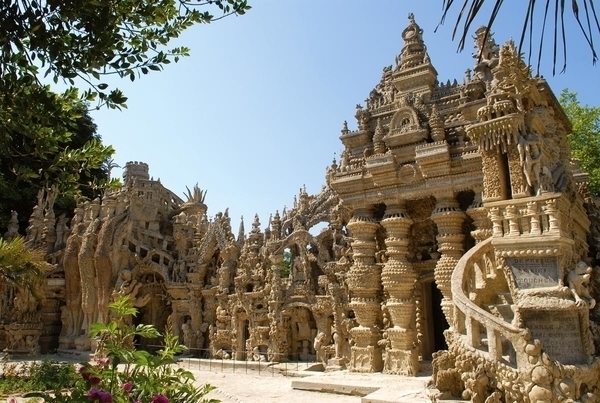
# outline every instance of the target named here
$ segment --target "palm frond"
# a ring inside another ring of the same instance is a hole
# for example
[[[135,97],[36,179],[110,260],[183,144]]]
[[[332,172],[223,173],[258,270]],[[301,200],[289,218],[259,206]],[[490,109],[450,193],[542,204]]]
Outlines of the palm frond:
[[[6,240],[0,237],[0,283],[8,284],[16,288],[22,288],[34,293],[34,295],[38,293],[39,286],[43,281],[51,267],[45,260],[45,254],[42,250],[29,247],[23,237],[18,237],[11,240]]]
[[[550,23],[548,16],[552,5],[554,9],[553,16],[553,42],[552,46],[553,60],[552,65],[554,74],[556,74],[558,48],[562,47],[563,65],[560,73],[566,71],[567,61],[567,41],[565,25],[565,0],[549,0],[538,2],[534,0],[529,0],[519,42],[519,52],[521,52],[527,36],[529,43],[529,59],[531,63],[535,33],[539,31],[539,49],[537,53],[537,68],[538,72],[541,63],[546,27]],[[592,55],[592,63],[595,64],[598,58],[594,42],[594,36],[600,33],[600,25],[594,5],[594,0],[571,0],[571,10],[581,32]],[[482,11],[485,0],[464,0],[457,15],[452,34],[453,41],[458,38],[458,51],[464,50],[471,27],[476,18]],[[507,4],[503,0],[494,0],[487,24],[487,32],[490,32],[501,8]],[[444,0],[442,4],[442,16],[436,30],[444,23],[450,12],[457,3],[453,0]],[[541,25],[534,27],[535,17],[540,9],[540,3],[543,10]],[[488,4],[492,2],[492,0],[488,0]]]

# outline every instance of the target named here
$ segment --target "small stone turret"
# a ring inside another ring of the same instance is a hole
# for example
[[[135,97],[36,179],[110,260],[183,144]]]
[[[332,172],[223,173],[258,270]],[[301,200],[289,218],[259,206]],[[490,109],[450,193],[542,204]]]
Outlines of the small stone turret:
[[[141,162],[135,161],[127,162],[123,172],[123,180],[125,186],[129,185],[133,179],[133,178],[137,178],[146,180],[150,180],[149,172],[149,168],[148,164]]]

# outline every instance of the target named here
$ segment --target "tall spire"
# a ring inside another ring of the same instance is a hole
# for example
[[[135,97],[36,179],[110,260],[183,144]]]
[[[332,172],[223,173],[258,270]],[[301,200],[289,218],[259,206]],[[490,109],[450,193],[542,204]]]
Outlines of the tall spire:
[[[404,42],[404,45],[401,52],[400,59],[398,60],[400,69],[406,69],[415,67],[429,61],[429,58],[426,52],[426,46],[423,40],[423,31],[415,21],[414,14],[410,13],[408,17],[409,23],[402,33],[402,38]]]
[[[401,98],[409,92],[424,95],[433,91],[437,80],[437,73],[431,62],[427,52],[427,48],[423,40],[423,30],[415,21],[414,15],[411,13],[408,18],[409,22],[407,26],[402,32],[402,38],[404,42],[400,56],[396,58],[396,66],[393,72],[392,78],[393,86],[398,92],[398,96]]]
[[[238,237],[237,239],[238,243],[243,241],[245,239],[245,235],[244,218],[242,214],[240,221],[240,224],[238,232]]]

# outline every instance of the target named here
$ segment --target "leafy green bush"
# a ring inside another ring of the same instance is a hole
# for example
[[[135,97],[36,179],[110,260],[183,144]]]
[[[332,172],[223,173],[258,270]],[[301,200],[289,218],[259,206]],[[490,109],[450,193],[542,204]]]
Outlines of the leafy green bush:
[[[8,394],[21,393],[42,390],[56,390],[73,387],[79,378],[74,364],[62,363],[51,360],[45,360],[40,362],[22,363],[5,363],[3,366],[3,374],[0,378],[0,394]]]
[[[164,347],[154,356],[146,351],[136,350],[133,344],[134,337],[155,338],[162,336],[153,326],[141,324],[133,327],[127,319],[137,313],[128,297],[124,297],[109,305],[114,317],[108,324],[97,323],[91,326],[91,337],[99,337],[100,349],[106,358],[99,358],[95,365],[84,363],[79,370],[80,378],[73,389],[67,392],[56,390],[50,393],[44,392],[29,393],[24,397],[41,397],[48,403],[195,403],[216,403],[218,400],[207,400],[203,397],[214,388],[207,384],[200,388],[193,384],[194,378],[191,372],[171,366],[176,362],[175,355],[188,349],[179,343],[177,336],[173,334],[170,328],[166,329],[164,336]]]

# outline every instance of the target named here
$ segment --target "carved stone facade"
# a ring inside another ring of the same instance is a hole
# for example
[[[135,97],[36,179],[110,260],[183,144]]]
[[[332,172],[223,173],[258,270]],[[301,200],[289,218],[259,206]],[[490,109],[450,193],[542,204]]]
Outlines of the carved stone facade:
[[[68,229],[64,217],[56,220],[52,213],[52,193],[41,195],[27,234],[31,243],[47,247],[49,261],[57,265],[39,307],[17,307],[17,298],[8,297],[2,308],[36,315],[41,349],[93,349],[88,333],[89,323],[108,319],[107,303],[121,295],[128,295],[141,314],[131,319],[162,328],[169,322],[194,355],[256,361],[309,360],[321,362],[326,369],[416,375],[421,361],[433,359],[435,399],[453,396],[480,402],[585,402],[599,392],[600,364],[594,355],[600,336],[595,319],[596,256],[588,257],[588,251],[598,251],[600,213],[584,201],[586,177],[572,164],[566,138],[571,126],[545,80],[531,75],[511,42],[500,47],[481,29],[476,32],[476,66],[467,72],[462,83],[439,83],[419,26],[412,15],[402,35],[403,47],[393,66],[385,67],[381,81],[371,92],[365,106],[356,105],[357,130],[344,123],[340,138],[344,146],[339,166],[336,160],[328,169],[325,186],[317,196],[301,189],[291,209],[273,214],[263,232],[258,216],[247,234],[242,223],[236,237],[227,210],[209,219],[203,193],[197,186],[182,200],[149,176],[148,165],[136,162],[126,164],[123,188],[78,206]],[[26,319],[14,320],[21,328],[4,327],[10,349],[27,349]],[[140,340],[141,347],[152,349],[152,341]]]

